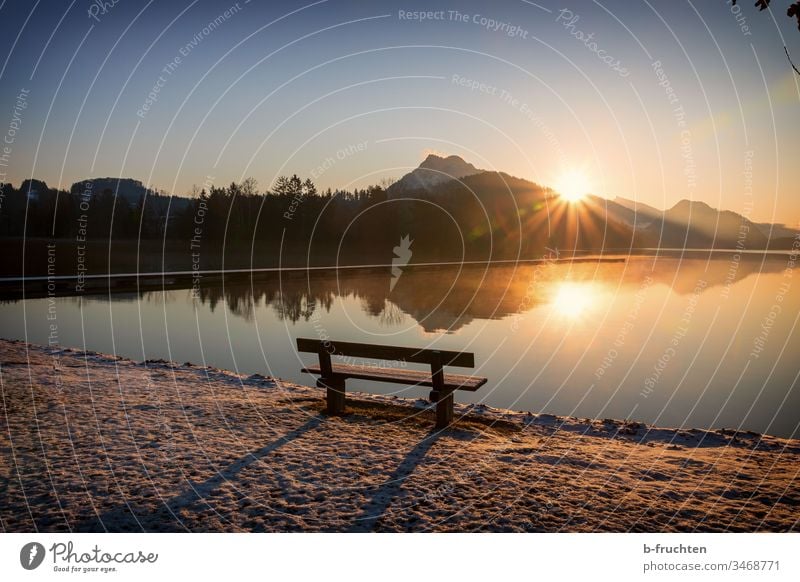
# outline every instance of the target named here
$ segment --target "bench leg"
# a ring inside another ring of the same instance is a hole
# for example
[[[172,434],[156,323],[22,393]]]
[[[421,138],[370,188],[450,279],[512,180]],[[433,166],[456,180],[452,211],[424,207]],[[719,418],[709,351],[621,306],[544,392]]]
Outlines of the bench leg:
[[[327,414],[334,416],[339,416],[344,414],[345,410],[345,397],[346,391],[344,379],[334,378],[320,378],[317,382],[317,386],[326,388]]]
[[[453,412],[454,398],[452,389],[445,391],[439,391],[436,403],[436,429],[443,429],[449,426],[453,420]]]

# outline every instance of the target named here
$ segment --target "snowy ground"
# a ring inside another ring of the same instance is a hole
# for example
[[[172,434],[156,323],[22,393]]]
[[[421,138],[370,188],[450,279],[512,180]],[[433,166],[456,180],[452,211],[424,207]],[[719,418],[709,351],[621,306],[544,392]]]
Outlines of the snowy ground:
[[[337,419],[323,415],[323,391],[255,376],[243,377],[222,370],[163,362],[141,363],[90,352],[55,350],[0,339],[0,378],[3,387],[0,425],[0,527],[4,531],[774,531],[798,530],[800,441],[729,431],[659,429],[616,421],[594,421],[503,411],[481,406],[456,406],[456,427],[436,433],[425,402],[362,394],[348,394],[348,416]]]

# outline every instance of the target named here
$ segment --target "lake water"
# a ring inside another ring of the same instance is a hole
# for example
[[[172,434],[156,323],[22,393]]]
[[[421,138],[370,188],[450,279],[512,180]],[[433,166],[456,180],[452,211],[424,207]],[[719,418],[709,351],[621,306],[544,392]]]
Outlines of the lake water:
[[[295,337],[327,337],[340,340],[470,351],[476,353],[476,373],[490,379],[478,393],[456,393],[457,401],[481,402],[498,407],[592,418],[627,418],[660,425],[706,428],[737,428],[788,437],[796,436],[800,414],[800,331],[800,277],[789,257],[723,255],[715,258],[693,254],[691,259],[630,257],[623,261],[406,269],[390,291],[391,272],[332,276],[275,277],[274,281],[202,289],[195,299],[189,289],[82,298],[35,299],[0,304],[1,336],[46,344],[51,331],[61,345],[118,354],[135,359],[156,358],[200,363],[248,374],[258,373],[303,383],[313,383],[313,378],[298,372],[303,364],[315,361],[315,356],[295,353]],[[426,397],[428,389],[350,381],[347,387],[410,397]]]

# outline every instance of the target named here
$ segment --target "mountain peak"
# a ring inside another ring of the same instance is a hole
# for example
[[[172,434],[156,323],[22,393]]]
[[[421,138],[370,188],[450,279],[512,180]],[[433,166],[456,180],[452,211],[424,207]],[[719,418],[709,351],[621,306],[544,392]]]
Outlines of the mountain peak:
[[[706,210],[715,210],[708,204],[702,201],[696,200],[682,199],[669,210],[683,210],[687,209]]]
[[[451,180],[480,173],[484,171],[467,162],[458,155],[450,155],[446,157],[435,154],[429,154],[417,168],[403,177],[390,187],[390,190],[397,192],[423,189],[428,190],[438,185]]]
[[[418,168],[439,171],[449,174],[454,178],[461,177],[479,172],[479,170],[459,156],[455,155],[451,155],[444,157],[435,154],[429,154],[424,161],[420,164]]]

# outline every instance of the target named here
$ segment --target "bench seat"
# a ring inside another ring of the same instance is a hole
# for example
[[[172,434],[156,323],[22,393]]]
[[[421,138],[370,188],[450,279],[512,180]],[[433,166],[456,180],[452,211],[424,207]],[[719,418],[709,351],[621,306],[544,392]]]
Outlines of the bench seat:
[[[348,378],[366,380],[371,380],[383,382],[432,387],[433,381],[431,372],[398,368],[351,365],[332,363],[332,371],[334,375],[344,379]],[[476,391],[487,382],[487,378],[449,373],[444,373],[444,389],[455,390]],[[302,369],[302,372],[317,375],[322,375],[321,366],[310,366]]]
[[[452,423],[454,412],[454,394],[456,390],[476,391],[487,382],[487,378],[448,373],[444,371],[445,366],[475,368],[474,353],[431,349],[346,342],[324,338],[315,339],[297,338],[297,352],[316,353],[320,362],[318,366],[309,365],[302,368],[302,372],[319,376],[316,386],[326,389],[327,413],[332,416],[343,415],[345,411],[346,380],[353,379],[432,387],[429,399],[436,407],[436,429],[444,429]],[[397,366],[386,367],[365,363],[354,365],[332,361],[332,356],[341,356],[352,362],[356,358],[386,362],[398,362]],[[430,372],[406,368],[407,363],[430,365]]]

